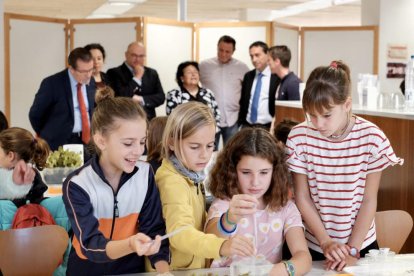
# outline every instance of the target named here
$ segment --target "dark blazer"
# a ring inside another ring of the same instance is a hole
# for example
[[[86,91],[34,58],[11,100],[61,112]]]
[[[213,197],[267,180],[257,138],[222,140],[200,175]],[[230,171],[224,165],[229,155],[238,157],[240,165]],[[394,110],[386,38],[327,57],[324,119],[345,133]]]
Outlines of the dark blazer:
[[[74,107],[68,69],[62,71],[46,78],[42,81],[29,112],[29,117],[32,127],[39,136],[47,141],[51,149],[55,150],[62,145],[67,144],[72,134],[74,123]],[[86,86],[89,108],[89,116],[91,119],[95,103],[94,99],[96,89],[94,81],[92,77],[90,84]]]
[[[246,119],[249,107],[249,101],[250,99],[252,86],[256,75],[256,69],[253,69],[245,74],[242,82],[242,86],[240,102],[240,108],[239,112],[238,121],[239,125],[243,125],[248,123]],[[276,90],[280,82],[280,78],[275,74],[271,74],[269,89],[269,103],[268,110],[270,115],[274,118],[275,110],[275,98]]]
[[[148,67],[144,67],[145,71],[142,80],[142,88],[133,79],[133,75],[127,66],[124,63],[116,68],[112,68],[107,71],[107,75],[110,84],[114,91],[116,96],[132,97],[135,94],[143,97],[145,104],[144,109],[146,112],[149,120],[156,116],[155,108],[163,104],[165,100],[165,95],[158,75],[156,71]]]
[[[113,87],[110,84],[107,74],[103,72],[100,72],[100,78],[101,76],[103,86],[109,86]],[[96,84],[97,88],[99,87],[97,82]]]

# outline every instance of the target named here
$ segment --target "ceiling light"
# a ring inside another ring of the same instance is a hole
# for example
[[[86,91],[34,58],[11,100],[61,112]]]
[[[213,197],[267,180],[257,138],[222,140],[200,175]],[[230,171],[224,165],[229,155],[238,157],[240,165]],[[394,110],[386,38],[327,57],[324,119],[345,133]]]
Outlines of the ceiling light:
[[[90,19],[94,19],[109,18],[115,18],[115,15],[111,14],[92,14],[88,16],[85,18]]]
[[[277,18],[290,16],[299,14],[305,12],[323,9],[331,7],[334,2],[332,1],[334,0],[311,0],[313,1],[309,1],[298,4],[287,6],[286,8],[278,10],[272,10],[272,20],[276,19]],[[349,0],[341,0],[344,1],[351,1]]]
[[[333,4],[336,5],[348,4],[349,3],[356,2],[359,0],[333,0]]]
[[[110,5],[121,6],[126,6],[138,4],[145,2],[147,0],[109,0],[107,1]]]

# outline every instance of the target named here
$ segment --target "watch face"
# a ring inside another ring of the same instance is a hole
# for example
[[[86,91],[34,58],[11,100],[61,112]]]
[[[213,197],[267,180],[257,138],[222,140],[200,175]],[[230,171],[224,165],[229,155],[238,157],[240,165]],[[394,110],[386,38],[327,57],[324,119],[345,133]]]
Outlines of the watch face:
[[[351,248],[350,251],[350,255],[354,257],[357,255],[357,249],[355,248]]]

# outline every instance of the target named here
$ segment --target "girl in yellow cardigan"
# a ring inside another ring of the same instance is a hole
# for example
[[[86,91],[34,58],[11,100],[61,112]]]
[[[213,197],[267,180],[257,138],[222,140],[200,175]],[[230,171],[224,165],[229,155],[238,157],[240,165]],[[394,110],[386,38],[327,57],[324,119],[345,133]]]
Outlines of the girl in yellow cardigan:
[[[223,256],[237,255],[242,256],[251,256],[254,252],[253,242],[244,236],[236,236],[227,240],[211,234],[205,234],[203,230],[206,218],[204,187],[203,183],[204,177],[203,171],[210,159],[214,148],[215,136],[215,120],[208,106],[198,102],[191,101],[175,108],[169,116],[162,140],[163,146],[163,161],[156,174],[156,182],[158,186],[161,198],[163,215],[166,222],[167,234],[182,227],[187,226],[182,232],[170,238],[171,266],[172,270],[185,269],[194,269],[205,268],[208,264],[206,259],[217,259]]]

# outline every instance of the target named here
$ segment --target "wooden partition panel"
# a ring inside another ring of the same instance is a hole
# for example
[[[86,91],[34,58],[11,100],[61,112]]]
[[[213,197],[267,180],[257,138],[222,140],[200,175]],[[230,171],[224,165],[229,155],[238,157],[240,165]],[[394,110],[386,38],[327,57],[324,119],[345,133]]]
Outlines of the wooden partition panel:
[[[124,54],[129,43],[140,40],[141,36],[140,28],[142,19],[140,18],[118,18],[116,19],[93,19],[71,20],[70,24],[71,30],[71,49],[78,47],[82,47],[90,43],[98,43],[102,45],[106,52],[106,56],[104,70],[121,65],[125,58]]]
[[[65,68],[65,63],[68,43],[67,34],[68,26],[66,20],[13,14],[5,13],[4,17],[5,27],[5,112],[9,120],[10,126],[16,126],[32,130],[28,117],[29,110],[33,102],[34,97],[43,78],[58,72]]]
[[[395,153],[400,157],[404,159],[404,164],[400,166],[389,167],[383,171],[379,190],[377,211],[397,209],[406,210],[414,218],[414,162],[414,158],[413,154],[414,150],[414,120],[402,119],[368,115],[358,114],[357,115],[366,119],[377,125],[386,135],[390,141]],[[300,122],[304,121],[303,109],[299,108],[287,107],[278,105],[276,109],[276,113],[277,123],[286,117],[293,118]],[[414,232],[411,233],[401,252],[404,253],[410,253],[414,252]]]
[[[271,45],[272,39],[271,22],[239,22],[237,23],[219,22],[209,23],[200,23],[196,24],[196,58],[198,61],[217,56],[217,43],[220,37],[224,35],[232,36],[236,41],[236,50],[233,57],[242,61],[247,64],[251,68],[253,68],[250,60],[249,49],[250,44],[259,40]]]
[[[175,77],[178,65],[182,62],[192,60],[194,59],[193,51],[194,47],[193,41],[194,27],[193,23],[164,19],[152,18],[144,18],[144,33],[143,37],[147,50],[147,65],[157,70],[165,93],[177,87]],[[157,108],[157,115],[165,115],[165,104]]]
[[[284,45],[288,46],[291,52],[292,57],[290,62],[289,69],[299,76],[300,70],[299,62],[300,60],[299,42],[300,34],[300,27],[285,24],[274,22],[273,25],[273,42],[271,46],[278,45]]]

